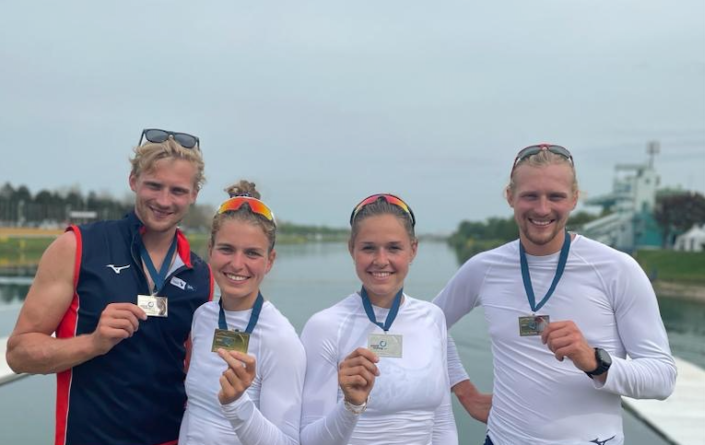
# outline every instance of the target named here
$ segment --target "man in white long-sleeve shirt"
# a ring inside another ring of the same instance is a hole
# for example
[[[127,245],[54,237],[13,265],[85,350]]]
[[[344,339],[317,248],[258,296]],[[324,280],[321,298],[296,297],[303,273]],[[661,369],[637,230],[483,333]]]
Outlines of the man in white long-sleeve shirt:
[[[624,444],[620,397],[665,399],[673,392],[677,372],[653,289],[646,275],[630,256],[582,236],[568,233],[565,228],[570,213],[578,201],[578,189],[573,159],[569,151],[560,146],[543,144],[528,147],[520,151],[514,162],[505,198],[513,209],[520,234],[520,239],[473,257],[465,263],[434,301],[445,313],[449,327],[476,306],[483,306],[491,337],[494,369],[494,388],[486,444],[503,445],[529,444],[536,445],[596,444],[615,445]]]

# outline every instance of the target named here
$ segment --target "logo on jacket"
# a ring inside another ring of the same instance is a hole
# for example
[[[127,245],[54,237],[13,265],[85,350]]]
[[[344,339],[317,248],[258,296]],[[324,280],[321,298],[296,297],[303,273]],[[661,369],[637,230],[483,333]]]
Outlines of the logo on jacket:
[[[115,273],[119,275],[120,274],[122,270],[129,268],[130,266],[129,264],[124,266],[116,266],[113,264],[107,264],[106,267],[108,267],[112,269]]]
[[[617,436],[613,436],[609,438],[604,440],[600,440],[597,438],[589,442],[594,443],[598,445],[604,445],[609,441],[615,438]]]

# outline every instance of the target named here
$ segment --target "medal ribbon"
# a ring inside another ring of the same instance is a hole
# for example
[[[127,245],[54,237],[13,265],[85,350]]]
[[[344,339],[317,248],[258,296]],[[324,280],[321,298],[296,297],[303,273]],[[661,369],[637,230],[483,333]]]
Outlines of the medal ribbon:
[[[395,296],[391,307],[384,324],[377,321],[367,292],[363,286],[361,289],[360,293],[365,311],[370,321],[380,327],[386,332],[388,332],[397,315],[401,303],[401,299],[403,292],[403,288],[399,290]]]
[[[153,294],[157,294],[163,287],[176,249],[177,243],[176,236],[175,236],[169,249],[158,272],[157,271],[145,246],[140,237],[140,255],[154,283],[154,287]]]
[[[566,229],[564,242],[560,252],[558,263],[555,275],[551,285],[543,299],[536,305],[535,296],[532,284],[525,250],[520,240],[520,262],[523,282],[529,303],[533,312],[535,313],[542,308],[552,295],[557,285],[561,278],[565,268],[570,248],[571,236]]]
[[[264,299],[260,291],[253,306],[251,315],[247,326],[244,332],[248,334],[251,334],[255,327],[257,323],[263,306]],[[228,328],[226,320],[221,297],[219,300],[219,318],[218,322],[220,330],[228,330]]]

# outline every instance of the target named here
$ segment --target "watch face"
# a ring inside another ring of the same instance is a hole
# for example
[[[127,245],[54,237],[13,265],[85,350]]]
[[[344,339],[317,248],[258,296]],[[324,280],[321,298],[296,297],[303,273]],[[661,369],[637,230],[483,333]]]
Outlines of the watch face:
[[[597,356],[599,360],[601,365],[608,367],[611,365],[612,361],[611,356],[603,349],[598,348],[597,351]]]

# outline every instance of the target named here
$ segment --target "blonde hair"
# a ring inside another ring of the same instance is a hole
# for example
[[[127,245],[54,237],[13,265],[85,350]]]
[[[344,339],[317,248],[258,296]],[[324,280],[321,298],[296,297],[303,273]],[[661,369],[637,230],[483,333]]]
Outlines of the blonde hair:
[[[516,189],[517,185],[514,178],[517,169],[522,165],[528,165],[532,167],[543,167],[551,165],[556,165],[565,164],[569,166],[573,175],[571,189],[573,194],[577,194],[579,190],[578,187],[577,175],[573,163],[565,157],[551,152],[547,150],[542,150],[535,154],[527,157],[519,161],[512,171],[510,176],[509,183],[505,188],[505,197],[508,198],[512,197]]]
[[[263,216],[252,212],[249,205],[245,204],[237,210],[232,211],[230,210],[223,213],[218,213],[213,217],[210,244],[213,245],[217,234],[225,220],[237,220],[247,222],[253,225],[258,226],[262,229],[269,242],[269,247],[268,252],[272,251],[274,247],[276,239],[276,226],[273,221],[268,220]],[[224,189],[230,198],[241,196],[245,196],[260,199],[261,194],[257,191],[255,183],[244,180],[240,180],[239,182]]]
[[[197,191],[200,190],[205,182],[204,169],[204,163],[201,151],[197,149],[188,149],[183,147],[170,136],[168,139],[160,143],[155,143],[149,142],[134,148],[134,157],[130,159],[132,168],[131,175],[138,178],[143,172],[151,171],[157,161],[168,158],[177,159],[182,159],[191,162],[196,169],[196,174],[194,180],[194,186]]]

